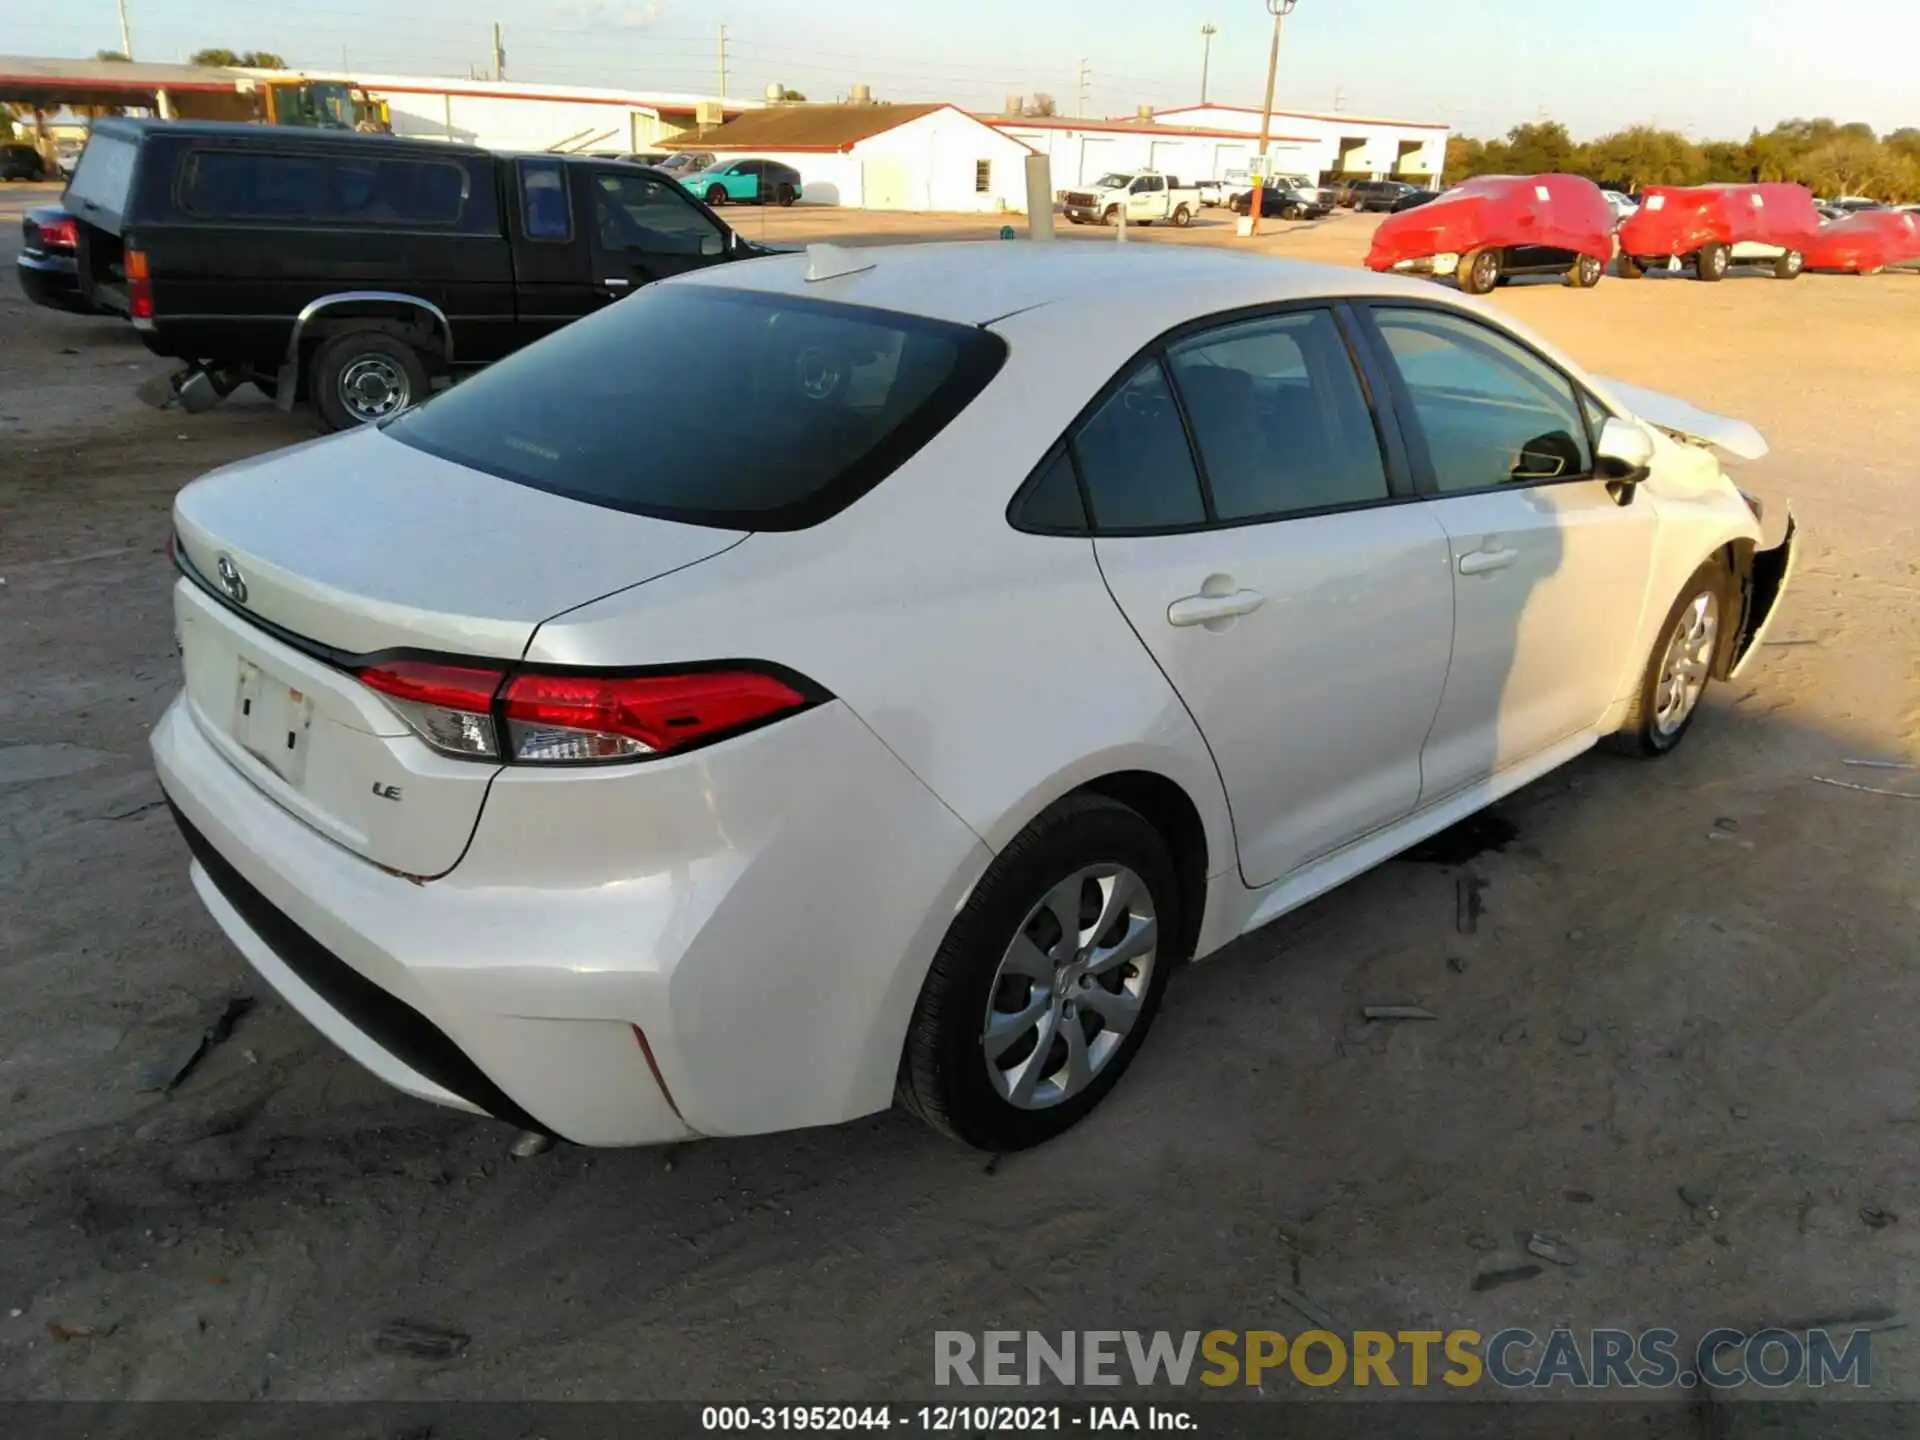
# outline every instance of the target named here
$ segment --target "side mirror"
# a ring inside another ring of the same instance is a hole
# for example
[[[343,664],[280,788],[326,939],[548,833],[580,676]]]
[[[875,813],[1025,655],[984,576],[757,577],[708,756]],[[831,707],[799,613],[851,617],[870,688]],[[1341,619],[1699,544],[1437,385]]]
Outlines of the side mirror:
[[[1617,417],[1608,417],[1601,427],[1596,448],[1596,472],[1599,478],[1615,484],[1636,485],[1648,479],[1655,454],[1654,438],[1639,424]]]
[[[727,239],[718,234],[709,234],[702,236],[700,243],[700,254],[704,257],[718,256],[724,253],[728,244]]]

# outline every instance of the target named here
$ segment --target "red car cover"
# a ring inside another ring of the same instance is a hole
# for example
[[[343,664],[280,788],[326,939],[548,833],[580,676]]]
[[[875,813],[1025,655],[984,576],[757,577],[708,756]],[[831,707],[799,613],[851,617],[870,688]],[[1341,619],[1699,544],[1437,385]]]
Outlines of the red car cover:
[[[1920,261],[1920,214],[1887,211],[1863,211],[1826,225],[1805,251],[1806,268],[1861,273]]]
[[[1726,184],[1695,187],[1648,186],[1639,210],[1619,228],[1621,252],[1637,258],[1693,255],[1711,242],[1727,245],[1749,242],[1772,245],[1804,254],[1820,234],[1821,220],[1810,193],[1802,186],[1790,184]]]
[[[1425,259],[1440,254],[1462,255],[1486,247],[1541,246],[1570,251],[1606,262],[1612,260],[1614,223],[1611,210],[1597,185],[1585,179],[1560,173],[1525,177],[1482,177],[1468,181],[1416,209],[1391,215],[1377,229],[1366,264],[1375,271],[1387,271],[1402,261]]]

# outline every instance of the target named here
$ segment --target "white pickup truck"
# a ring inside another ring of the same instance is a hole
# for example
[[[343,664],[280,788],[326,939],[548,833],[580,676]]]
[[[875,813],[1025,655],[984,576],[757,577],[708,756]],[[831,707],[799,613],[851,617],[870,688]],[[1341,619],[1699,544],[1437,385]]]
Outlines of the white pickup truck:
[[[1198,187],[1182,186],[1178,179],[1155,171],[1106,173],[1091,185],[1065,191],[1063,207],[1067,219],[1074,224],[1100,223],[1112,226],[1120,224],[1123,215],[1128,224],[1150,224],[1163,219],[1185,227],[1201,209]]]

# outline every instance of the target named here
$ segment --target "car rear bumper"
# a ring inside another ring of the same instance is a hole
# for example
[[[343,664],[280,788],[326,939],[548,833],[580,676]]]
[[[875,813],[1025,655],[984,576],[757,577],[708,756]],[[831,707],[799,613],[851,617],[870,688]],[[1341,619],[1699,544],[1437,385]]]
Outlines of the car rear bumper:
[[[643,765],[538,773],[510,766],[497,777],[465,858],[448,877],[422,884],[381,869],[319,834],[266,796],[212,745],[184,696],[167,711],[151,740],[159,777],[193,850],[193,883],[221,929],[283,998],[352,1057],[403,1092],[592,1145],[632,1145],[832,1123],[888,1106],[907,1022],[934,948],[988,858],[985,848],[843,705],[832,703],[714,747]]]
[[[16,272],[21,288],[30,300],[42,306],[80,313],[90,313],[94,310],[81,293],[77,270],[77,262],[70,258],[58,256],[37,256],[23,253],[16,261]]]

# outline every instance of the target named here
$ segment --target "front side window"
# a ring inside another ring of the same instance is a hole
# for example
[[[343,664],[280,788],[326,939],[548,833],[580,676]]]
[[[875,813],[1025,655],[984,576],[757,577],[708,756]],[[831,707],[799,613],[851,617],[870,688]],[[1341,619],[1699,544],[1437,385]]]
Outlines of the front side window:
[[[859,306],[709,285],[651,286],[482,371],[397,419],[384,429],[391,439],[487,474],[594,505],[688,523],[736,529],[789,530],[821,522],[885,479],[958,415],[996,374],[1006,355],[1004,341],[982,329]],[[711,424],[662,423],[657,407],[638,402],[649,396],[672,396],[675,414],[721,417]]]
[[[1428,310],[1376,309],[1374,317],[1411,399],[1440,493],[1461,493],[1512,484],[1530,484],[1590,476],[1593,466],[1586,421],[1570,381],[1524,347],[1477,321]]]
[[[720,230],[685,198],[684,188],[645,175],[607,172],[595,174],[593,189],[596,227],[601,248],[609,252],[635,251],[652,253],[689,255],[718,254],[724,246]]]
[[[1217,517],[1226,521],[1285,516],[1385,501],[1390,494],[1375,424],[1333,313],[1316,309],[1243,322],[1184,341],[1169,352],[1169,362],[1198,445]]]
[[[524,230],[529,240],[566,241],[572,238],[571,208],[564,167],[559,161],[521,161],[520,172],[522,192]]]
[[[1204,523],[1207,514],[1181,419],[1159,361],[1151,358],[1141,364],[1076,433],[1071,444],[1092,512],[1092,524],[1105,533],[1185,527]]]

